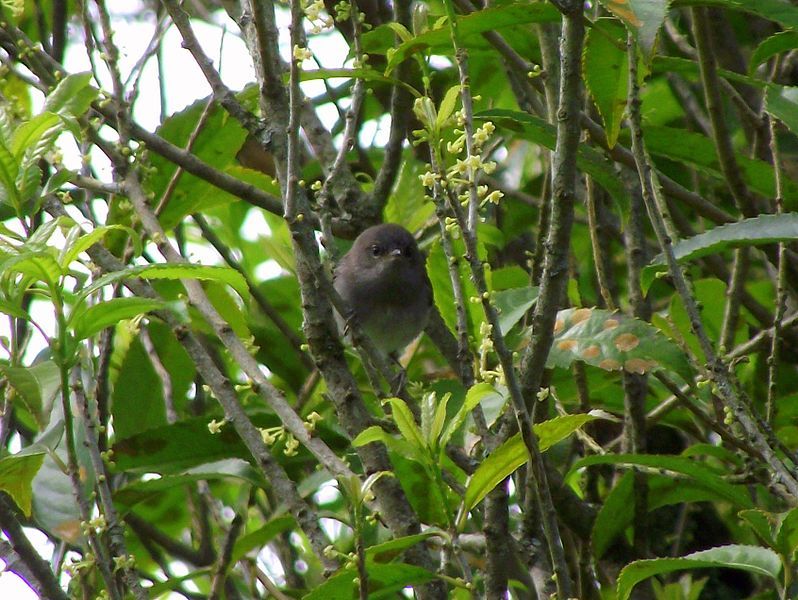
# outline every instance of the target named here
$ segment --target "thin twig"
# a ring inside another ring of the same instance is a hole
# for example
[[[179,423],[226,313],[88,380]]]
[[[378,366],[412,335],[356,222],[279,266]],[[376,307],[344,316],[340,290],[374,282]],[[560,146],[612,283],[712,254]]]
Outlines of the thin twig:
[[[788,301],[786,245],[783,241],[778,244],[777,257],[776,308],[774,317],[770,351],[767,361],[768,369],[767,392],[765,418],[766,423],[772,426],[776,411],[776,405],[777,377],[782,339],[781,332]],[[770,148],[773,164],[776,189],[775,206],[777,214],[783,214],[784,210],[783,183],[783,177],[781,165],[781,158],[777,135],[777,123],[771,115],[768,119],[769,123]]]
[[[711,24],[705,8],[692,8],[693,29],[708,115],[712,128],[712,136],[718,156],[721,171],[739,211],[746,217],[756,216],[757,211],[736,159],[729,130],[724,114],[721,92],[715,54],[711,39]]]
[[[210,118],[215,102],[212,96],[206,103],[200,116],[185,145],[185,152],[191,153],[198,137]],[[177,165],[159,200],[156,205],[155,214],[160,216],[166,207],[176,188],[184,171],[182,167]]]
[[[213,574],[211,588],[208,598],[211,600],[217,600],[222,597],[223,589],[227,580],[227,572],[230,566],[232,559],[235,543],[239,537],[244,527],[245,520],[241,512],[237,512],[227,532],[222,546],[222,550],[216,564],[213,569]]]
[[[171,375],[161,360],[156,347],[150,335],[149,328],[145,326],[140,329],[140,339],[143,347],[148,356],[153,368],[161,383],[166,415],[168,424],[176,423],[179,417],[175,408],[172,382]]]
[[[748,272],[750,250],[746,248],[735,249],[731,275],[726,292],[727,301],[724,309],[724,313],[719,344],[720,352],[725,353],[732,346],[739,321],[741,304]]]
[[[82,444],[87,448],[93,471],[96,475],[96,486],[101,513],[104,519],[110,554],[115,573],[121,574],[127,587],[136,599],[145,600],[148,596],[141,584],[140,578],[128,552],[124,536],[124,528],[114,504],[110,483],[110,475],[101,454],[98,442],[96,412],[96,406],[92,406],[91,399],[84,389],[80,380],[80,369],[74,372],[72,386],[80,412],[80,416],[86,433]]]

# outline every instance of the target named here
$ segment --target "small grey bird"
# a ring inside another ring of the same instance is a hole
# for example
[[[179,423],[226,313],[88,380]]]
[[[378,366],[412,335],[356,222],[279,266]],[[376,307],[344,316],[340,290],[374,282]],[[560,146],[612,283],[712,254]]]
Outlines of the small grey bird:
[[[391,355],[407,346],[426,326],[432,304],[432,290],[425,266],[425,258],[420,252],[413,236],[404,228],[395,224],[381,224],[367,229],[358,236],[353,245],[336,267],[334,275],[334,286],[353,312],[358,323],[380,351],[386,355]],[[335,315],[343,332],[345,321],[340,315]]]

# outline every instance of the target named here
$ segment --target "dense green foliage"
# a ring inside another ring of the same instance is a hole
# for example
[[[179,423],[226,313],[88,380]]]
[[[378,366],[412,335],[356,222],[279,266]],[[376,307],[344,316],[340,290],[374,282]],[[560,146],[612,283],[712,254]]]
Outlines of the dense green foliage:
[[[0,5],[0,515],[0,558],[42,598],[382,598],[414,593],[418,598],[784,599],[798,597],[798,182],[798,7],[786,0],[607,0],[591,6],[572,0],[529,0],[392,2],[143,2],[135,15],[114,1],[4,0]],[[401,223],[418,237],[434,292],[436,318],[397,364],[378,355],[352,322],[356,348],[343,347],[332,314],[331,267],[357,233],[380,220]],[[179,35],[214,91],[147,130],[136,119],[157,104],[140,91],[151,66],[168,64],[167,34]],[[194,31],[220,22],[248,48],[253,84],[228,90],[213,63],[216,49]],[[125,36],[144,26],[153,39],[142,55],[130,56]],[[91,57],[92,72],[70,71],[75,52]],[[22,526],[39,529],[49,544],[32,547]],[[345,64],[328,64],[325,54],[348,49]]]

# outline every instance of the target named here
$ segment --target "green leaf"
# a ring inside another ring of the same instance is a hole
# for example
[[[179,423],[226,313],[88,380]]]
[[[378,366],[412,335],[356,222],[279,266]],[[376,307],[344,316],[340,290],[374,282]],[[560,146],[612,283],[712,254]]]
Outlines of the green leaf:
[[[29,159],[37,160],[46,152],[62,129],[62,122],[57,114],[50,112],[43,112],[20,125],[15,131],[10,150],[19,159],[24,155]]]
[[[473,385],[466,394],[465,400],[454,416],[447,425],[440,439],[440,447],[444,449],[453,436],[476,406],[484,399],[489,396],[498,394],[492,385],[483,382]]]
[[[19,196],[16,185],[16,178],[20,167],[19,161],[4,142],[0,139],[0,202],[11,204],[15,210],[19,210],[20,204]]]
[[[430,250],[427,262],[427,269],[433,288],[434,302],[447,326],[452,331],[457,331],[457,319],[456,308],[449,270],[449,265],[441,244],[436,241]],[[480,339],[480,325],[484,320],[484,312],[479,304],[467,302],[466,313],[468,330],[475,339]],[[473,297],[477,295],[466,261],[462,260],[458,262],[458,274],[465,298]],[[462,255],[464,248],[461,240],[455,240],[454,249],[455,255]]]
[[[606,497],[600,508],[593,525],[591,536],[591,546],[595,557],[600,558],[604,555],[612,541],[632,522],[634,503],[629,501],[632,499],[634,478],[632,472],[623,475]]]
[[[140,472],[175,473],[204,464],[232,458],[251,459],[251,455],[244,446],[232,425],[227,424],[216,434],[211,434],[208,428],[210,417],[183,420],[176,423],[142,429],[131,436],[127,429],[117,435],[126,437],[115,442],[114,449],[116,468],[121,471],[131,470]],[[117,388],[130,383],[117,383]],[[166,419],[162,416],[159,421],[164,423]]]
[[[556,143],[556,130],[554,126],[548,123],[543,119],[525,113],[502,109],[495,109],[476,114],[474,118],[493,121],[497,127],[501,127],[510,132],[515,132],[517,136],[554,151]],[[601,152],[586,144],[580,144],[577,160],[578,168],[593,177],[600,186],[609,193],[620,207],[628,206],[628,202],[626,192],[612,162],[607,159]]]
[[[386,401],[391,405],[393,419],[397,426],[402,437],[411,445],[419,449],[427,448],[427,446],[421,431],[416,423],[412,413],[406,403],[399,398],[390,398]]]
[[[42,196],[46,196],[55,192],[60,189],[75,176],[75,172],[61,167],[56,173],[49,177],[42,191]]]
[[[674,0],[673,6],[711,6],[723,9],[737,10],[757,15],[765,19],[774,21],[789,28],[798,29],[798,10],[795,6],[784,0],[758,0],[754,1],[748,0]]]
[[[727,303],[726,290],[726,283],[716,278],[693,279],[692,285],[694,297],[698,305],[701,320],[707,333],[712,340],[717,340],[722,329],[723,311],[718,309]],[[679,341],[680,345],[689,351],[692,356],[702,356],[701,345],[690,324],[691,320],[686,309],[681,297],[677,294],[671,294],[667,312],[667,318],[659,315],[653,315],[652,320],[662,331],[666,331],[671,338]]]
[[[259,487],[268,485],[261,473],[249,463],[239,458],[231,458],[202,464],[174,475],[168,474],[155,479],[142,480],[136,479],[114,491],[114,502],[123,514],[137,505],[151,501],[152,498],[171,490],[179,490],[198,481],[221,481],[228,480],[236,485],[244,483]]]
[[[236,119],[229,118],[223,109],[213,108],[203,127],[197,132],[199,120],[207,104],[207,99],[201,99],[185,109],[168,117],[156,131],[158,135],[181,148],[187,147],[189,138],[193,139],[192,154],[215,168],[226,172],[262,188],[273,181],[262,173],[241,167],[235,160],[248,135]],[[238,201],[236,197],[189,173],[184,172],[180,176],[177,186],[173,190],[168,203],[159,218],[165,229],[169,229],[177,225],[186,215],[207,210],[208,208]],[[175,173],[177,166],[169,160],[153,153],[150,158],[152,167],[143,183],[157,198],[161,197]]]
[[[24,249],[31,252],[42,252],[46,250],[50,247],[48,243],[57,230],[65,226],[69,226],[73,224],[73,220],[69,217],[64,216],[47,221],[37,228],[27,239],[24,245]]]
[[[717,474],[708,474],[704,477],[692,477],[660,475],[646,471],[642,471],[646,476],[648,491],[648,510],[652,511],[663,506],[693,502],[727,503],[730,496],[744,494],[744,489],[740,487],[736,490],[720,486],[720,492],[716,484],[722,480]],[[593,524],[591,535],[592,550],[596,558],[601,558],[607,551],[614,540],[623,533],[626,528],[634,525],[634,501],[633,472],[627,472],[609,493],[599,511]]]
[[[274,374],[284,380],[294,389],[299,389],[306,380],[307,372],[303,365],[297,361],[295,351],[278,327],[258,309],[254,302],[244,314],[248,319],[248,327],[254,337],[254,343],[258,348],[256,359]],[[260,282],[257,288],[269,301],[273,309],[277,311],[288,326],[298,333],[302,328],[301,302],[297,278],[286,275]]]
[[[379,426],[373,425],[361,431],[352,441],[352,447],[360,447],[369,444],[369,443],[382,442],[387,444],[386,438],[390,438],[392,437]]]
[[[533,429],[538,439],[538,445],[541,452],[545,452],[554,445],[565,439],[589,422],[605,417],[601,415],[601,410],[596,412],[567,415],[558,416],[534,425]]]
[[[643,53],[647,58],[651,56],[658,32],[664,21],[669,9],[670,2],[666,0],[601,0],[601,4],[610,12],[623,21],[628,28],[633,32]]]
[[[460,85],[454,85],[448,89],[438,109],[436,122],[435,124],[438,130],[443,129],[447,121],[453,113],[460,97],[461,87]]]
[[[749,74],[753,75],[759,65],[765,62],[774,56],[793,49],[798,48],[798,32],[792,31],[781,31],[769,37],[760,43],[752,54],[749,63]]]
[[[553,343],[547,361],[547,367],[569,368],[576,360],[610,371],[623,369],[628,372],[641,374],[661,369],[675,373],[690,385],[693,381],[693,369],[685,352],[659,330],[649,323],[608,310],[588,308],[572,308],[558,312]]]
[[[139,237],[132,228],[121,225],[99,226],[87,234],[79,236],[70,246],[63,248],[60,260],[61,267],[66,270],[79,255],[99,241],[107,234],[112,231],[122,231],[130,234],[130,239],[134,245],[134,254],[139,255],[141,250]]]
[[[435,530],[426,530],[425,532],[418,534],[400,537],[366,548],[366,552],[367,560],[377,563],[387,563],[401,555],[405,550],[431,537],[441,536],[441,533]]]
[[[784,213],[782,214],[766,214],[715,227],[707,232],[680,241],[671,247],[678,262],[694,260],[730,249],[798,240],[798,213]],[[648,290],[658,274],[667,271],[664,258],[662,254],[656,256],[641,274],[641,286],[644,291]]]
[[[672,248],[676,259],[681,262],[700,258],[729,249],[798,240],[798,213],[784,213],[782,214],[765,214],[736,222],[718,226],[706,232],[678,242]],[[661,254],[652,259],[652,264],[664,265],[665,261]]]
[[[246,281],[240,273],[228,267],[191,264],[176,265],[172,264],[154,264],[131,267],[104,275],[85,288],[78,294],[78,298],[82,300],[94,292],[104,287],[125,279],[138,278],[149,280],[164,279],[168,280],[195,279],[207,281],[212,281],[228,285],[234,289],[246,302],[249,298],[249,292]]]
[[[209,566],[205,568],[197,568],[193,569],[187,574],[180,576],[173,574],[167,579],[163,581],[158,581],[147,587],[147,594],[149,598],[163,598],[170,592],[185,589],[184,583],[199,580],[201,586],[202,580],[212,574],[212,570]]]
[[[776,544],[773,532],[773,528],[776,515],[759,509],[749,509],[738,512],[738,515],[755,533],[759,538],[761,542],[774,549]]]
[[[529,286],[521,288],[515,288],[493,292],[491,296],[492,302],[499,312],[499,323],[502,334],[506,336],[513,327],[523,318],[526,313],[536,302],[538,295],[538,288],[534,286]]]
[[[714,143],[710,138],[702,134],[688,131],[684,129],[649,125],[644,127],[643,131],[647,149],[651,154],[669,159],[684,164],[720,181],[724,180]],[[748,186],[754,191],[766,197],[773,197],[775,193],[775,179],[772,165],[762,160],[752,159],[739,153],[735,157],[742,177]],[[798,185],[786,179],[784,185],[784,200],[794,201],[798,200]],[[621,137],[626,142],[629,138],[628,131],[623,131]],[[679,144],[673,141],[679,139]]]
[[[32,481],[42,464],[45,456],[44,450],[33,453],[12,455],[0,459],[0,490],[5,491],[14,501],[26,516],[30,517],[32,508]]]
[[[395,563],[383,564],[367,561],[366,567],[368,574],[368,599],[374,599],[394,597],[406,587],[412,585],[419,585],[435,579],[434,574],[422,568],[402,563]],[[303,597],[303,600],[351,600],[358,597],[357,574],[356,568],[350,567],[341,570]]]
[[[794,508],[787,512],[781,513],[773,513],[758,509],[740,511],[738,514],[755,533],[763,543],[780,554],[788,557],[793,555],[798,547],[798,508]]]
[[[283,218],[269,213],[263,213],[269,227],[269,232],[265,235],[261,235],[258,240],[264,250],[265,256],[276,262],[286,271],[290,274],[295,274],[296,268],[290,231],[286,222]]]
[[[32,160],[27,156],[22,160],[22,165],[17,177],[16,184],[19,198],[22,203],[26,203],[34,199],[38,196],[38,191],[42,177],[42,170],[36,158]]]
[[[422,436],[427,446],[431,448],[436,440],[432,437],[433,424],[436,412],[436,402],[437,400],[435,392],[428,392],[423,394],[420,404],[420,427]]]
[[[163,398],[163,382],[155,371],[151,359],[145,351],[138,337],[138,333],[133,325],[116,327],[113,336],[113,346],[109,379],[112,396],[111,408],[114,421],[114,432],[117,439],[125,438],[149,428],[161,426],[166,422]],[[196,366],[170,328],[156,319],[150,319],[147,325],[147,331],[157,352],[158,358],[170,376],[172,400],[179,414],[185,413],[190,387],[195,384]]]
[[[28,320],[30,316],[20,305],[19,303],[13,303],[0,297],[0,313],[2,313],[16,318]]]
[[[81,515],[72,481],[63,468],[68,463],[63,418],[58,403],[54,409],[53,423],[49,429],[37,438],[37,443],[50,449],[41,466],[33,479],[32,512],[37,525],[46,531],[71,544],[85,544],[85,539],[81,525]],[[83,493],[88,495],[95,483],[95,475],[92,469],[87,445],[82,442],[87,434],[81,420],[76,420],[74,427],[74,441]]]
[[[790,556],[798,547],[798,506],[781,515],[781,521],[777,528],[776,535],[776,549],[785,556]]]
[[[627,101],[628,75],[628,55],[626,49],[626,30],[620,22],[611,18],[599,18],[593,25],[586,36],[583,63],[584,81],[603,120],[609,147],[613,147],[616,143]]]
[[[771,578],[776,580],[781,570],[781,562],[779,556],[770,549],[755,546],[729,545],[693,553],[679,558],[664,558],[635,561],[626,566],[621,572],[618,580],[617,600],[628,600],[633,588],[640,582],[650,577],[679,570],[718,567],[739,569]]]
[[[492,490],[502,481],[530,459],[527,450],[519,432],[494,450],[480,465],[471,477],[465,492],[463,502],[466,513],[472,509]],[[589,422],[600,417],[586,413],[561,416],[534,425],[533,429],[538,439],[538,445],[542,453],[556,443],[564,439]]]
[[[384,477],[393,477],[394,475],[393,471],[383,470],[369,474],[359,487],[359,492],[357,496],[358,501],[361,503],[365,502],[368,497],[372,494],[372,489],[377,482]],[[357,475],[353,475],[352,478],[353,482],[357,484],[360,481]]]
[[[410,452],[399,452],[392,448],[389,454],[396,480],[400,484],[414,511],[418,516],[421,522],[446,529],[451,526],[455,507],[459,500],[447,487],[441,485],[439,471],[441,467],[437,463],[432,463],[428,455],[416,457]]]
[[[421,229],[434,212],[434,203],[426,200],[419,186],[419,177],[426,170],[421,162],[413,158],[412,154],[408,150],[403,157],[397,182],[389,197],[384,210],[385,220],[388,222],[399,223],[405,226],[411,232]]]
[[[393,31],[400,40],[404,42],[408,42],[412,39],[413,35],[405,26],[400,23],[394,22],[390,22],[386,24],[386,27]]]
[[[55,287],[62,274],[61,267],[51,253],[46,251],[38,252],[24,252],[8,258],[4,261],[0,263],[0,273],[18,273],[30,277],[36,281],[44,282],[49,288]]]
[[[67,75],[46,98],[43,110],[59,114],[65,114],[75,117],[81,116],[87,112],[93,101],[97,98],[99,91],[91,86],[92,75],[90,72]]]
[[[24,14],[25,4],[24,0],[3,0],[2,5],[8,8],[13,18],[18,19]]]
[[[22,401],[26,408],[34,417],[39,425],[43,427],[49,417],[49,411],[56,393],[60,388],[60,370],[54,362],[48,360],[40,362],[30,367],[13,367],[0,365],[0,371],[4,374],[12,388],[16,390],[18,399]]]
[[[232,561],[236,562],[241,559],[252,550],[263,548],[272,540],[280,534],[291,529],[297,525],[293,517],[289,515],[284,515],[272,519],[260,528],[237,539],[232,552]]]
[[[77,341],[89,338],[107,327],[113,326],[121,321],[139,316],[148,312],[164,308],[166,304],[160,300],[136,297],[120,297],[98,303],[78,312],[70,321],[75,337]]]
[[[431,424],[428,440],[428,445],[440,448],[445,447],[441,437],[446,421],[448,401],[451,397],[451,393],[445,393],[440,399],[435,407],[434,415]],[[429,395],[434,399],[437,397],[434,393]]]
[[[647,467],[663,471],[662,475],[667,471],[686,476],[700,482],[705,488],[715,494],[717,500],[722,500],[742,509],[751,509],[753,505],[744,487],[730,484],[725,481],[722,476],[694,458],[668,455],[651,455],[629,454],[612,455],[607,454],[586,457],[578,461],[571,467],[570,472],[589,466],[602,464],[637,466]]]
[[[658,56],[653,59],[651,69],[652,73],[661,75],[668,73],[675,73],[694,78],[700,78],[700,67],[696,61],[684,58],[671,56]],[[760,90],[767,86],[766,82],[750,76],[725,69],[719,68],[717,74],[730,82],[746,84]]]
[[[251,333],[248,328],[247,323],[247,316],[242,308],[241,303],[237,302],[233,293],[229,288],[214,281],[209,281],[204,287],[206,295],[224,321],[229,325],[235,335],[242,339],[247,340],[251,338]]]
[[[793,133],[798,133],[798,87],[786,86],[769,85],[767,89],[765,102],[767,112],[784,123]]]
[[[125,326],[116,327],[114,338],[114,356],[112,364],[115,370],[115,377],[111,386],[111,414],[113,418],[115,439],[123,441],[140,433],[157,428],[166,424],[166,416],[162,381],[153,366],[152,361],[138,337]],[[200,445],[202,440],[197,437],[195,447],[197,456],[201,456]],[[219,460],[220,456],[204,461]],[[161,461],[167,463],[166,457]],[[154,451],[155,456],[160,455]]]

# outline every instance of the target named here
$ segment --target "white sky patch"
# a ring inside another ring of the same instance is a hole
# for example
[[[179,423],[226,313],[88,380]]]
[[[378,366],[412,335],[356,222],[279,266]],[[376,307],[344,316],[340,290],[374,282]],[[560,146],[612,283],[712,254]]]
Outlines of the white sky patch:
[[[32,591],[23,580],[11,572],[0,572],[0,597],[16,600],[38,600],[39,596]],[[50,560],[53,552],[53,546],[42,532],[32,528],[22,528],[26,535],[33,545],[36,550],[44,560]],[[0,566],[6,564],[0,560]],[[3,534],[2,538],[7,539]]]

